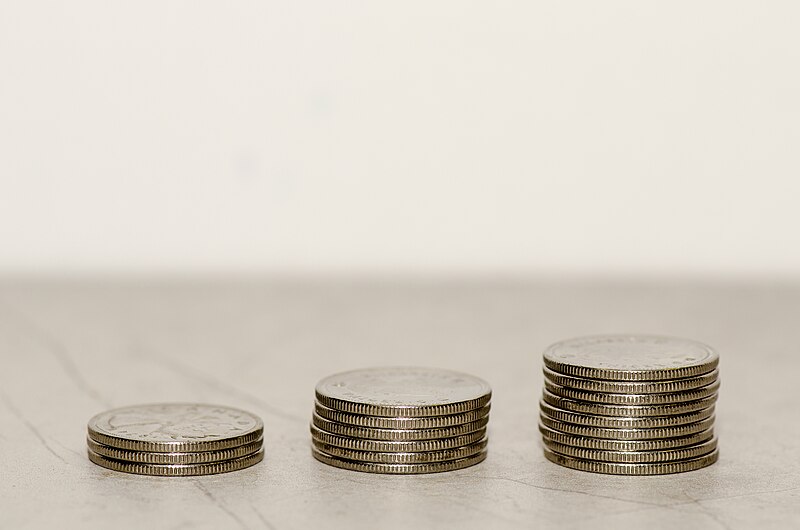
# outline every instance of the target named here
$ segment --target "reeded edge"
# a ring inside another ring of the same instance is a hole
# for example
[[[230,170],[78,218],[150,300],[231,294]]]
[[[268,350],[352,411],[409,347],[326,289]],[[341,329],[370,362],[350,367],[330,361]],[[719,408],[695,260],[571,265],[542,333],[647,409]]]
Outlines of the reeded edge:
[[[558,373],[543,367],[543,373],[546,379],[558,385],[579,390],[592,392],[626,394],[651,394],[674,393],[690,390],[706,386],[718,380],[720,371],[717,369],[699,376],[676,380],[648,381],[611,381],[576,377]]]
[[[367,416],[348,413],[328,408],[316,401],[315,406],[315,413],[321,417],[328,420],[351,425],[371,428],[394,429],[423,429],[449,427],[479,420],[489,415],[491,404],[469,412],[445,416],[414,417],[406,418],[394,418]]]
[[[627,441],[638,440],[651,440],[665,438],[676,438],[686,436],[712,428],[715,421],[715,415],[703,420],[678,426],[658,428],[609,428],[580,425],[561,421],[540,414],[540,422],[547,427],[562,433],[592,438]]]
[[[580,448],[558,443],[543,437],[543,446],[555,453],[583,460],[613,463],[663,463],[687,460],[705,455],[717,449],[717,438],[713,438],[702,443],[680,448],[645,451],[614,451]]]
[[[484,461],[488,455],[486,450],[469,457],[458,460],[431,463],[415,464],[386,464],[367,462],[360,462],[338,458],[319,451],[312,447],[312,454],[318,461],[331,466],[352,471],[372,473],[402,475],[435,473],[453,471],[466,468]]]
[[[544,388],[554,395],[562,398],[593,403],[612,405],[642,406],[647,405],[664,405],[682,403],[699,400],[717,394],[720,387],[720,381],[716,380],[708,385],[691,390],[676,392],[640,394],[596,392],[581,390],[558,385],[546,378],[544,378]]]
[[[98,443],[90,438],[87,438],[87,445],[90,451],[100,456],[117,460],[134,463],[149,464],[182,465],[192,464],[215,463],[239,458],[250,455],[260,450],[263,444],[263,438],[247,444],[233,448],[219,451],[209,451],[190,453],[161,453],[121,450]]]
[[[712,428],[684,436],[678,437],[636,440],[620,440],[574,435],[555,430],[539,423],[539,430],[545,440],[549,440],[569,446],[588,449],[612,451],[649,451],[670,449],[684,447],[705,442],[714,437],[714,429]]]
[[[491,401],[491,392],[479,398],[464,401],[445,404],[420,406],[395,406],[375,405],[348,401],[330,397],[315,391],[316,400],[325,407],[343,412],[367,416],[386,417],[404,417],[409,418],[439,416],[445,416],[470,412],[485,406]]]
[[[488,416],[476,421],[460,425],[433,429],[382,429],[362,427],[335,422],[323,418],[313,413],[312,420],[313,424],[322,430],[338,435],[364,439],[396,441],[431,440],[456,436],[470,433],[486,427],[489,420]]]
[[[661,428],[693,423],[707,418],[713,415],[715,410],[715,405],[691,413],[668,416],[644,417],[620,417],[593,415],[567,411],[552,406],[542,400],[540,404],[540,411],[550,417],[564,422],[596,427],[619,428]]]
[[[134,463],[121,461],[104,457],[87,449],[88,458],[92,462],[101,467],[115,471],[139,475],[160,476],[194,476],[218,474],[241,470],[254,465],[262,461],[264,457],[264,450],[247,456],[222,462],[183,465],[165,465]]]
[[[126,439],[109,436],[97,432],[90,428],[88,432],[88,437],[98,443],[121,450],[163,453],[220,451],[234,448],[251,443],[263,437],[263,426],[248,434],[236,437],[209,441],[187,442],[150,442]]]
[[[584,414],[619,417],[635,417],[639,418],[680,415],[699,411],[714,405],[718,399],[716,394],[698,400],[679,403],[651,405],[614,405],[580,401],[555,395],[544,389],[542,399],[552,406],[567,411]]]
[[[431,463],[456,460],[470,457],[486,449],[488,441],[487,437],[467,446],[431,452],[379,452],[350,450],[323,443],[316,439],[312,439],[312,445],[319,451],[333,457],[360,462],[392,464],[410,464]]]
[[[406,453],[439,451],[467,445],[477,442],[485,436],[487,431],[485,427],[464,435],[432,440],[400,441],[393,441],[361,439],[329,433],[312,424],[310,426],[312,437],[327,444],[346,449],[361,451],[382,452],[406,452]]]
[[[544,456],[550,461],[561,466],[581,471],[604,474],[639,476],[672,474],[693,471],[711,465],[717,461],[719,456],[719,450],[693,459],[666,463],[645,463],[641,464],[621,463],[599,462],[579,459],[558,454],[544,448]]]

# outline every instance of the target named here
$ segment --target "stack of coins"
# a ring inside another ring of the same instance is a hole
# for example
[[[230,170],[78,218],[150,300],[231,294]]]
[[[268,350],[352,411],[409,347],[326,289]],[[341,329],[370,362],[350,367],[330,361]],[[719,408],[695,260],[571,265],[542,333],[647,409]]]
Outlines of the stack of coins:
[[[117,471],[144,475],[177,476],[209,475],[243,469],[262,461],[264,454],[262,448],[263,423],[257,416],[241,410],[222,406],[169,403],[132,406],[112,410],[95,415],[88,423],[88,457],[94,464]]]
[[[487,440],[486,433],[489,417],[491,390],[487,382],[472,376],[446,370],[398,367],[357,370],[334,375],[320,381],[316,388],[316,399],[311,427],[313,456],[324,464],[355,471],[394,474],[412,474],[442,472],[464,468],[482,462],[487,456]]]
[[[715,405],[718,389],[718,354],[708,346],[689,340],[651,336],[594,336],[563,341],[550,346],[544,353],[544,388],[541,403],[540,427],[546,458],[562,466],[590,472],[626,475],[657,475],[695,470],[714,463],[718,459],[717,441],[713,430]]]

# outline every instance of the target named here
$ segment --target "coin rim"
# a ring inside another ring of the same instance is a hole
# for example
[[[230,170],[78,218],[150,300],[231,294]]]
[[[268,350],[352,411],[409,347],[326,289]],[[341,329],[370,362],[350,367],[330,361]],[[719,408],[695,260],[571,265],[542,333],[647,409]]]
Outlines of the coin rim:
[[[716,394],[697,400],[678,403],[650,405],[621,405],[587,402],[561,397],[551,393],[547,389],[543,389],[542,399],[551,406],[565,411],[591,415],[634,418],[639,418],[680,415],[695,412],[709,407],[715,404],[717,400]]]
[[[119,472],[139,475],[173,477],[178,476],[197,476],[218,474],[241,470],[252,466],[262,461],[264,457],[264,449],[247,456],[226,461],[220,462],[193,464],[176,464],[172,465],[162,464],[147,464],[121,461],[104,457],[93,452],[87,448],[87,454],[90,461],[103,468]]]
[[[540,400],[540,411],[547,416],[561,421],[585,426],[629,429],[634,428],[644,429],[676,426],[696,422],[711,416],[715,414],[715,405],[690,413],[668,416],[640,417],[624,417],[604,416],[579,413],[560,409]]]
[[[430,452],[455,448],[476,442],[486,436],[487,428],[483,427],[471,433],[450,437],[431,440],[393,441],[363,439],[335,434],[321,429],[312,423],[310,427],[312,437],[321,440],[327,444],[346,449],[361,451],[384,452]]]
[[[219,451],[187,452],[164,453],[160,452],[128,451],[101,444],[92,439],[87,437],[87,443],[88,449],[102,457],[133,463],[175,465],[214,463],[235,459],[250,455],[261,449],[263,445],[263,438],[247,444]]]
[[[563,467],[581,471],[603,474],[635,476],[663,475],[692,471],[715,464],[719,457],[719,448],[708,454],[687,460],[664,463],[647,463],[637,464],[601,462],[589,461],[558,454],[543,448],[544,455],[547,460]]]
[[[601,404],[618,405],[661,405],[682,403],[699,400],[713,395],[717,395],[720,387],[720,381],[716,380],[705,386],[689,390],[677,392],[634,394],[636,393],[616,393],[587,391],[558,385],[545,377],[544,382],[544,388],[552,394],[562,398]]]
[[[485,437],[476,442],[468,445],[438,451],[422,452],[380,452],[351,450],[327,444],[312,438],[312,444],[317,450],[330,456],[351,461],[365,463],[406,464],[444,462],[470,457],[486,449],[489,439]]]
[[[715,414],[705,419],[690,423],[668,427],[652,428],[617,428],[597,427],[575,424],[554,419],[540,413],[539,419],[545,426],[562,433],[591,438],[626,441],[649,440],[664,438],[674,438],[686,436],[712,428],[715,422]],[[551,425],[559,425],[560,429]]]
[[[387,464],[358,462],[342,459],[320,452],[312,447],[312,456],[321,463],[334,467],[354,471],[379,474],[404,475],[424,474],[454,471],[472,466],[484,462],[489,452],[485,450],[472,456],[457,460],[430,463],[414,464]]]
[[[583,436],[566,433],[548,427],[540,422],[539,430],[543,438],[552,440],[563,445],[587,449],[617,451],[643,451],[660,450],[684,447],[704,442],[714,437],[714,430],[713,426],[705,430],[683,436],[664,438],[633,440],[621,440]]]
[[[663,463],[687,460],[704,455],[716,450],[718,444],[718,440],[715,436],[704,442],[684,447],[657,450],[639,451],[616,451],[581,448],[555,442],[542,437],[543,446],[555,453],[583,460],[612,463]]]
[[[369,416],[347,413],[326,407],[319,402],[315,402],[315,413],[325,419],[339,423],[363,427],[389,429],[423,429],[438,428],[454,426],[479,420],[488,415],[492,405],[488,404],[481,408],[464,413],[442,416],[414,417],[393,418]]]
[[[431,440],[452,437],[470,433],[488,426],[489,415],[478,420],[460,425],[431,429],[382,429],[363,427],[340,423],[324,419],[316,414],[312,414],[312,423],[322,430],[334,434],[356,438],[385,441],[404,441]],[[333,427],[336,431],[330,430]]]
[[[541,369],[545,378],[556,384],[569,388],[591,392],[626,394],[650,394],[675,393],[707,386],[719,379],[719,368],[715,369],[707,373],[692,377],[674,380],[648,381],[617,381],[583,378],[555,372],[545,366]]]

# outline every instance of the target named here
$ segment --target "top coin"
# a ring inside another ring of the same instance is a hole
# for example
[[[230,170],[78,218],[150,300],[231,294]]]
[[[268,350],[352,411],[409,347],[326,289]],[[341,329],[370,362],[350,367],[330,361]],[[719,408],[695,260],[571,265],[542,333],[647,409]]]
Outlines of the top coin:
[[[350,413],[390,417],[420,417],[458,414],[480,408],[490,402],[492,390],[486,381],[473,376],[448,370],[408,367],[387,367],[358,370],[336,374],[321,380],[316,387],[316,399],[326,407]]]
[[[89,420],[88,433],[90,438],[100,443],[120,449],[153,452],[194,452],[213,451],[237,447],[260,439],[263,433],[263,423],[257,416],[241,410],[223,406],[180,403],[164,403],[129,406],[100,413]]]
[[[559,342],[548,347],[543,354],[544,363],[548,369],[564,374],[584,378],[621,381],[655,381],[676,379],[704,374],[713,370],[717,367],[719,360],[718,354],[707,345],[686,339],[645,335],[609,335],[582,337]]]

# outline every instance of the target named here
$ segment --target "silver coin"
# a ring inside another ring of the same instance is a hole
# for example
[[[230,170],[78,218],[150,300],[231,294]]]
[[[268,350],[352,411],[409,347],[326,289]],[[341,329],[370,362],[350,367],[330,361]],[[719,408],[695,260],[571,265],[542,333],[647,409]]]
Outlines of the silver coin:
[[[721,382],[716,381],[706,386],[691,390],[669,393],[633,394],[591,392],[579,390],[558,385],[545,378],[544,383],[545,389],[552,394],[563,398],[587,402],[615,405],[659,405],[681,403],[703,399],[717,394]]]
[[[262,438],[251,443],[228,449],[217,451],[167,453],[159,452],[131,451],[118,449],[98,443],[87,437],[87,445],[89,450],[100,456],[120,461],[145,464],[162,464],[179,465],[221,462],[244,457],[258,452],[262,447]]]
[[[487,445],[487,439],[485,438],[472,444],[455,448],[431,452],[376,452],[351,450],[323,443],[318,440],[312,440],[313,446],[318,450],[331,456],[364,463],[372,462],[390,464],[413,464],[452,461],[470,457],[485,450]]]
[[[87,449],[89,460],[102,467],[120,472],[143,475],[164,476],[193,476],[217,474],[240,470],[254,465],[262,461],[264,457],[263,450],[247,456],[221,462],[181,465],[170,465],[146,464],[117,460],[102,456]]]
[[[489,414],[490,408],[489,404],[479,409],[463,413],[444,416],[436,416],[401,418],[396,418],[369,416],[344,412],[329,408],[315,402],[315,413],[324,418],[336,422],[372,428],[393,429],[423,429],[447,427],[467,423],[481,419]]]
[[[476,421],[460,425],[430,429],[382,429],[357,426],[331,421],[314,414],[312,418],[313,425],[324,431],[337,435],[370,440],[401,441],[426,440],[435,440],[468,434],[484,428],[490,419],[486,417]]]
[[[328,408],[356,414],[391,417],[410,417],[441,416],[468,412],[485,406],[491,400],[491,387],[483,380],[470,375],[447,370],[407,367],[389,367],[358,370],[332,375],[320,381],[316,387],[317,401]]]
[[[257,416],[241,410],[224,406],[184,403],[164,403],[131,406],[110,410],[99,414],[90,419],[88,425],[89,437],[99,443],[122,450],[154,452],[195,452],[223,450],[250,443],[261,438],[263,433],[263,423]]]
[[[485,460],[487,455],[486,450],[469,457],[450,461],[426,463],[405,464],[366,463],[334,457],[312,447],[312,454],[318,461],[335,467],[355,471],[373,473],[409,475],[410,474],[420,474],[444,472],[462,469],[479,463]]]
[[[659,450],[643,451],[613,451],[582,448],[567,445],[543,438],[543,442],[546,448],[556,453],[584,460],[603,462],[630,463],[658,463],[671,462],[699,457],[714,451],[717,447],[717,439],[713,438],[702,443],[685,447]]]
[[[719,454],[718,449],[708,454],[687,460],[664,463],[618,463],[602,462],[580,459],[556,453],[544,447],[544,454],[547,459],[562,466],[578,470],[596,473],[622,475],[657,475],[678,473],[696,470],[711,465],[717,461]]]
[[[719,360],[718,354],[707,345],[686,339],[645,335],[609,335],[576,338],[554,344],[547,348],[543,355],[545,366],[551,370],[567,375],[582,378],[623,381],[648,381],[669,380],[697,376],[712,371],[717,367]]]
[[[670,427],[699,421],[714,415],[714,405],[695,412],[670,416],[646,417],[622,417],[602,416],[572,412],[557,408],[543,401],[540,401],[540,409],[543,414],[557,420],[568,423],[596,427],[630,429],[644,429]]]
[[[638,417],[671,416],[689,413],[708,408],[716,402],[717,396],[713,395],[698,400],[680,403],[649,405],[618,405],[580,401],[557,396],[544,389],[542,398],[546,403],[563,410],[585,414],[621,417]]]
[[[622,394],[662,394],[688,391],[709,385],[718,380],[718,370],[714,370],[708,373],[699,376],[675,380],[651,381],[615,381],[588,379],[560,374],[545,367],[543,371],[546,379],[557,385],[569,388],[591,392]]]
[[[541,414],[540,421],[545,427],[564,433],[584,437],[614,440],[653,440],[686,436],[710,429],[714,424],[714,416],[695,422],[668,427],[654,428],[608,428],[575,424],[557,420]]]
[[[487,429],[483,428],[471,433],[459,436],[432,440],[398,441],[369,440],[337,435],[324,431],[312,424],[310,428],[313,438],[329,445],[357,451],[380,452],[434,452],[469,445],[483,439],[486,435]]]
[[[678,448],[705,442],[713,438],[714,434],[713,428],[684,436],[643,440],[621,440],[597,438],[586,436],[573,435],[551,429],[540,423],[539,429],[544,439],[550,441],[574,447],[610,451],[651,451]]]

